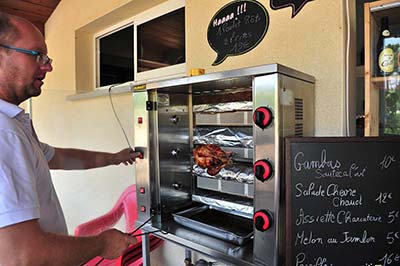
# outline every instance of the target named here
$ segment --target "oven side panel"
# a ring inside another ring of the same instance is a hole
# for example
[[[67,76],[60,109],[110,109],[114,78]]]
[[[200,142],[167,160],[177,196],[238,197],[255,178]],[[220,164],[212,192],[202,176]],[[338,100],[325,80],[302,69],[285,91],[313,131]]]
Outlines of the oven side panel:
[[[303,136],[314,136],[314,84],[310,82],[296,78],[296,71],[290,76],[278,73],[254,78],[253,87],[253,103],[255,109],[262,106],[270,108],[273,112],[274,119],[272,125],[265,129],[261,129],[255,125],[253,126],[254,146],[254,161],[265,159],[269,160],[273,166],[274,173],[272,178],[263,182],[259,180],[255,179],[255,190],[254,211],[266,210],[271,215],[272,221],[272,227],[264,232],[254,229],[254,261],[261,265],[275,266],[280,265],[285,261],[283,257],[285,236],[284,231],[285,214],[284,207],[285,205],[283,192],[284,190],[284,150],[283,141],[285,137],[292,136],[302,137]]]
[[[253,125],[254,161],[263,160],[269,160],[275,168],[275,145],[279,128],[279,124],[277,119],[278,115],[277,98],[278,74],[270,74],[270,75],[255,77],[253,80],[253,106],[254,110],[260,107],[266,107],[272,111],[274,119],[271,125],[263,130],[259,126]],[[274,221],[271,228],[264,232],[254,229],[254,260],[264,265],[275,265],[275,258],[277,253],[276,240],[277,228],[275,222],[275,183],[278,182],[277,177],[275,176],[263,182],[255,179],[254,206],[254,212],[266,210]]]
[[[157,122],[157,118],[154,110],[147,110],[148,105],[151,101],[154,105],[155,99],[155,95],[145,90],[142,90],[133,92],[133,103],[134,109],[133,113],[134,119],[134,138],[133,143],[135,150],[143,153],[143,159],[136,159],[135,166],[135,172],[137,192],[138,219],[137,222],[140,225],[149,219],[153,210],[157,210],[157,206],[159,192],[155,190],[158,189],[156,185],[150,185],[153,183],[158,183],[159,181],[157,169],[158,158],[153,158],[159,153],[149,152],[156,149],[157,149],[157,134],[150,134],[150,132],[154,132],[154,126]]]
[[[276,241],[278,242],[278,265],[283,265],[285,261],[286,238],[285,233],[285,204],[285,166],[285,158],[284,138],[289,136],[302,137],[309,137],[315,135],[315,114],[314,110],[315,92],[315,83],[302,80],[293,76],[280,75],[279,80],[279,88],[278,95],[279,103],[280,123],[278,150],[279,154],[277,163],[279,166],[277,174],[279,182],[276,188],[279,193],[276,197],[279,201],[275,208],[278,217],[279,227]]]

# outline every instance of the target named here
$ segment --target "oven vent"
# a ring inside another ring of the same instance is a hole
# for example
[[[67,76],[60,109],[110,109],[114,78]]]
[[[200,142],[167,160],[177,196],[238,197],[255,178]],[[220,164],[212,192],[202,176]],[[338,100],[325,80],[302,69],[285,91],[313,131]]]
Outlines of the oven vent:
[[[301,123],[296,123],[295,126],[295,136],[298,137],[302,137],[303,135],[303,124]]]
[[[303,99],[299,98],[295,98],[295,120],[303,120]]]

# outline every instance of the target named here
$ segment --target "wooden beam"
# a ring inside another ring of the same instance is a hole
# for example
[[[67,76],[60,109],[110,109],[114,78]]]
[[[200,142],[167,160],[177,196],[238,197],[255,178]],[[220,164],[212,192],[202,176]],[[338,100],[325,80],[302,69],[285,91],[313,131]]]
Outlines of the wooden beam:
[[[33,14],[26,11],[20,10],[10,9],[12,8],[1,6],[0,4],[0,11],[10,14],[22,17],[32,22],[33,23],[44,24],[47,20],[47,16],[45,16],[38,14]]]
[[[54,9],[56,8],[60,1],[61,0],[21,0],[24,2],[33,3],[31,4],[39,5],[44,7],[48,7]]]
[[[11,1],[0,0],[0,6],[5,6],[5,7],[13,9],[17,11],[25,11],[33,14],[38,15],[45,17],[49,17],[53,11],[53,8],[45,7],[47,6],[36,5],[32,3],[19,0],[15,0]]]

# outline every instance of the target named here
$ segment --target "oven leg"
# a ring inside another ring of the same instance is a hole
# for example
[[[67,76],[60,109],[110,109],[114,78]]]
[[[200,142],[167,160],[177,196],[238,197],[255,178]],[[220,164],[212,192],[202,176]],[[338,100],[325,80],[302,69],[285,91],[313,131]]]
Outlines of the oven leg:
[[[143,266],[150,266],[150,253],[149,246],[150,248],[149,236],[148,234],[144,234],[143,236],[142,234],[142,250]]]

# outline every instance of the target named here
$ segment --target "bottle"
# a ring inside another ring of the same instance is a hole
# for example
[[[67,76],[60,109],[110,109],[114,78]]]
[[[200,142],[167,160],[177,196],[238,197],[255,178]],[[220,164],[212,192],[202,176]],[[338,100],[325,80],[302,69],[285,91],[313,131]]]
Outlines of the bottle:
[[[392,71],[393,73],[394,67],[394,53],[393,49],[389,47],[385,47],[385,39],[389,37],[390,37],[391,34],[388,25],[388,17],[383,17],[381,20],[381,27],[380,34],[378,39],[377,48],[377,55],[378,69],[377,74],[380,76],[387,76],[391,74]]]

